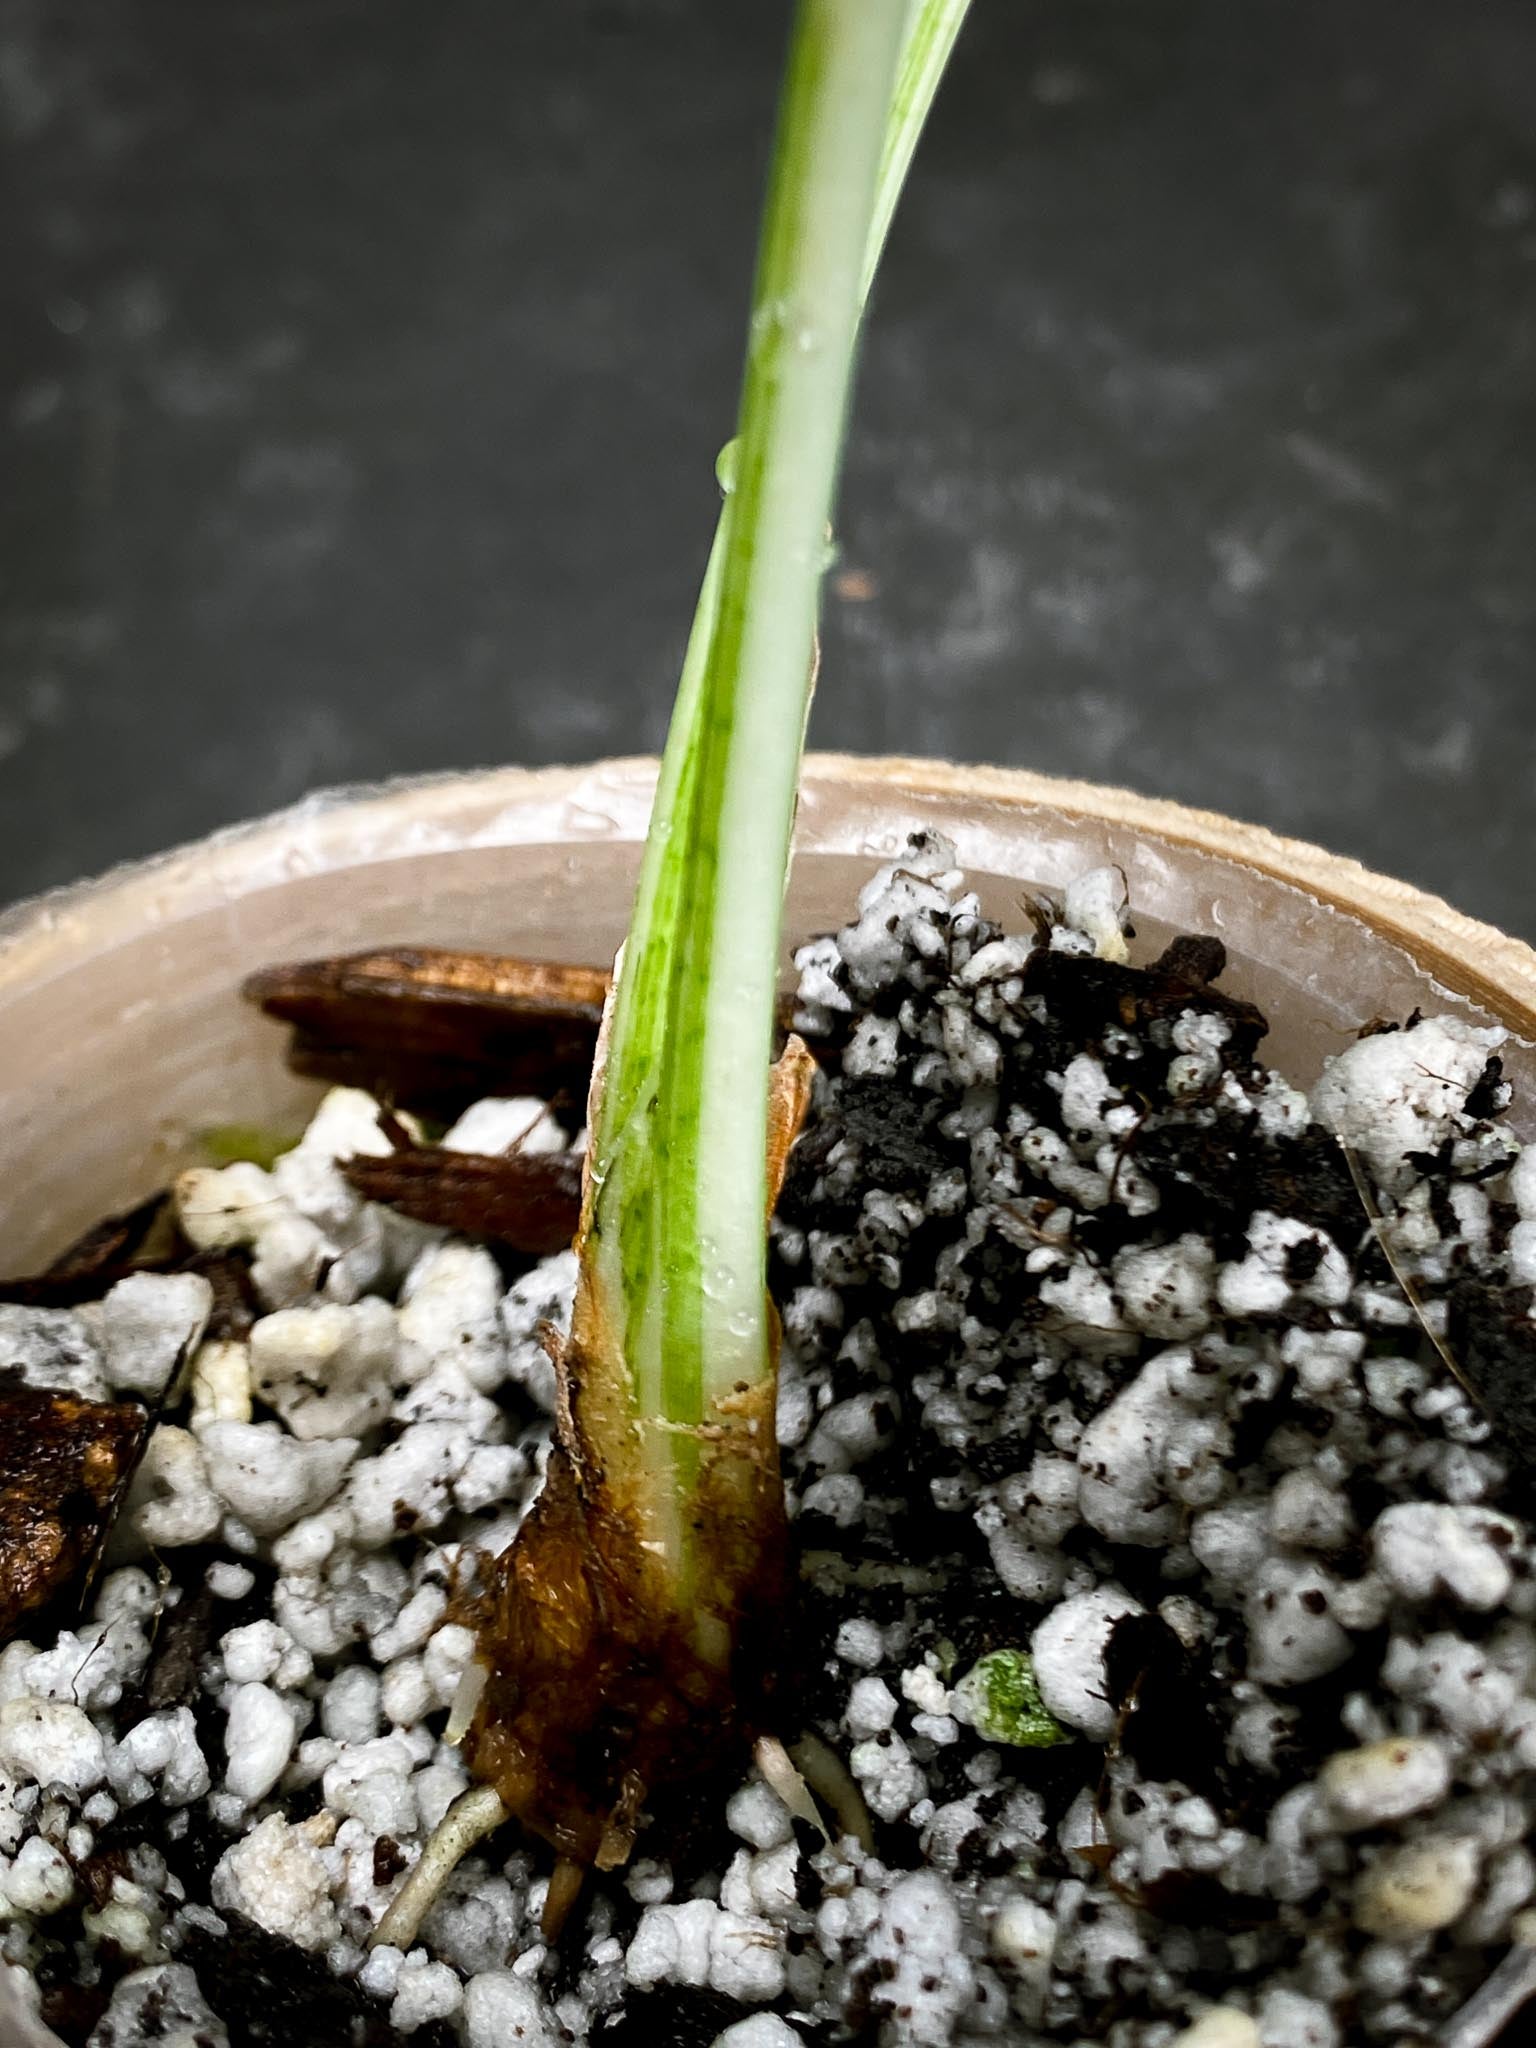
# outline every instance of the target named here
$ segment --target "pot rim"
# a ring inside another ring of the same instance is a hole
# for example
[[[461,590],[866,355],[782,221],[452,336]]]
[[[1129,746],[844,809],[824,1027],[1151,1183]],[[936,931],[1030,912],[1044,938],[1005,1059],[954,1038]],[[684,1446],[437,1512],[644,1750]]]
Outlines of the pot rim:
[[[431,851],[561,840],[637,841],[643,836],[657,765],[654,756],[626,756],[584,764],[460,771],[322,789],[280,810],[19,903],[0,913],[0,986],[47,976],[96,938],[159,922],[304,873]],[[811,753],[802,774],[802,807],[811,816],[821,794],[854,791],[964,802],[993,818],[1039,812],[1070,820],[1091,818],[1262,873],[1354,918],[1404,950],[1446,988],[1485,1008],[1523,1038],[1536,1038],[1536,950],[1431,894],[1315,845],[1203,809],[1117,787],[1016,769],[915,757]]]

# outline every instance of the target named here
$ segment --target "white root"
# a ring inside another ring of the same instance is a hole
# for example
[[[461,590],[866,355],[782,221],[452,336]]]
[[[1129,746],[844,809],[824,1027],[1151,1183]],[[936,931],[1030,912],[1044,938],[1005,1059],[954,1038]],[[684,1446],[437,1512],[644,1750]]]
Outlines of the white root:
[[[836,1822],[839,1838],[852,1836],[867,1853],[874,1849],[873,1825],[862,1792],[840,1756],[818,1736],[806,1732],[787,1754],[812,1792],[830,1809]]]
[[[793,1816],[814,1827],[829,1845],[835,1840],[816,1801],[829,1808],[837,1825],[838,1837],[852,1836],[867,1850],[874,1848],[872,1823],[861,1791],[836,1752],[817,1735],[806,1733],[790,1751],[776,1737],[761,1737],[754,1748],[754,1758],[763,1781],[774,1791]]]
[[[1474,1996],[1447,2022],[1438,2038],[1439,2048],[1489,2048],[1504,2035],[1506,2024],[1536,1996],[1536,1914],[1525,1912],[1515,1920],[1515,1944]]]
[[[775,1737],[763,1736],[754,1745],[754,1760],[762,1779],[794,1817],[815,1828],[829,1845],[832,1839],[823,1817],[813,1798],[804,1778],[791,1759],[782,1742]]]
[[[477,1661],[471,1661],[464,1669],[453,1699],[443,1738],[449,1745],[457,1747],[468,1732],[489,1681],[489,1670]]]
[[[412,1947],[423,1920],[444,1889],[455,1868],[477,1843],[510,1818],[498,1794],[490,1786],[476,1786],[458,1797],[430,1836],[421,1856],[370,1937],[368,1947],[390,1946],[406,1952]]]

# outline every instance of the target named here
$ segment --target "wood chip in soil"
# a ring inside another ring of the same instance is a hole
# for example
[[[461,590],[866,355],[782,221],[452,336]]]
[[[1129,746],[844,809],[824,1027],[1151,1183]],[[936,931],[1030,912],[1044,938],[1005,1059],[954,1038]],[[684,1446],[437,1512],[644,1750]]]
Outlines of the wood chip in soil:
[[[513,1151],[500,1155],[469,1154],[432,1146],[410,1146],[381,1157],[358,1155],[340,1168],[349,1184],[367,1199],[383,1203],[420,1222],[447,1227],[463,1235],[490,1240],[533,1258],[545,1257],[569,1245],[577,1229],[581,1205],[582,1159],[578,1152],[541,1154]]]

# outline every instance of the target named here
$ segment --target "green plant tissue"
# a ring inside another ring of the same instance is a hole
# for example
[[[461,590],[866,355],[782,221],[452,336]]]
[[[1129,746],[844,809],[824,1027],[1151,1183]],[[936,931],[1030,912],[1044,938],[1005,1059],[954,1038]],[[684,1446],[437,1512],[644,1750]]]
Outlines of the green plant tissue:
[[[971,1724],[986,1740],[1022,1747],[1048,1747],[1070,1742],[1074,1737],[1045,1709],[1029,1655],[1018,1649],[999,1649],[980,1658],[955,1686],[952,1700],[957,1715]]]

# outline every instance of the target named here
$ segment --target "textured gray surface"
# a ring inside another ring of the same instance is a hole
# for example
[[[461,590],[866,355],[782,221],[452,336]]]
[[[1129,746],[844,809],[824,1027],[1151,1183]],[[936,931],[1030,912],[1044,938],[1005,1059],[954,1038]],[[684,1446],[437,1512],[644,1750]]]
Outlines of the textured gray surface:
[[[727,434],[783,0],[366,0],[0,0],[0,897],[10,897],[280,803],[317,782],[502,759],[550,760],[651,746],[659,738],[713,509],[712,456]],[[814,736],[821,744],[981,757],[1117,780],[1318,837],[1536,937],[1536,7],[1522,0],[980,0],[893,244],[868,347]]]

